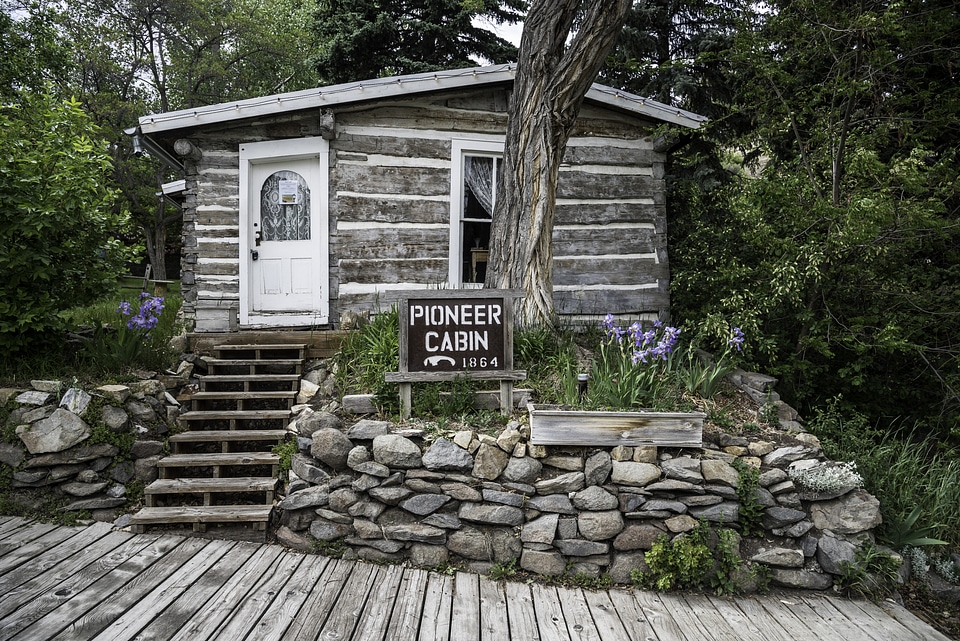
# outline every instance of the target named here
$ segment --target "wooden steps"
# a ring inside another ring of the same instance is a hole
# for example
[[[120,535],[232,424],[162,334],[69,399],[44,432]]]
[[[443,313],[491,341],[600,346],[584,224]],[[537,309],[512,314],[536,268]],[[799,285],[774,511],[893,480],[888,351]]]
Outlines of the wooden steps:
[[[149,526],[182,526],[189,523],[195,532],[205,532],[208,526],[248,526],[251,540],[264,540],[272,511],[278,479],[279,457],[271,449],[287,437],[286,427],[291,417],[303,366],[305,345],[224,345],[214,349],[215,358],[205,359],[209,374],[200,378],[200,390],[190,398],[190,409],[179,417],[181,426],[187,429],[168,437],[173,453],[157,463],[160,478],[144,490],[146,507],[132,517],[131,524],[135,532],[143,532]]]

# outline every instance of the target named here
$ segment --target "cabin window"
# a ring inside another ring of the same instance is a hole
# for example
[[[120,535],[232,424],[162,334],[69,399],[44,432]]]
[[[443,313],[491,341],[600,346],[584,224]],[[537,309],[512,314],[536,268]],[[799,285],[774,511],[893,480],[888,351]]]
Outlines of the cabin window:
[[[310,218],[310,190],[304,178],[298,173],[291,171],[280,171],[272,174],[264,181],[260,195],[260,220],[262,227],[262,241],[307,240],[311,239]]]
[[[452,220],[454,227],[451,231],[451,282],[459,286],[480,286],[485,280],[492,220],[500,171],[502,144],[482,144],[480,149],[464,148],[456,151],[459,162],[454,163]]]

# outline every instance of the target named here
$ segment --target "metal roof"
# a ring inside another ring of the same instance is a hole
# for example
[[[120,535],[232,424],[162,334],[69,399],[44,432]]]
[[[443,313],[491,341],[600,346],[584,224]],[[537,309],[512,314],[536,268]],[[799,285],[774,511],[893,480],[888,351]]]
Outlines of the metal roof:
[[[328,108],[370,100],[411,95],[458,88],[481,87],[486,85],[512,82],[515,78],[516,64],[508,64],[379,78],[194,108],[144,116],[139,119],[139,127],[142,133],[147,135],[188,128],[307,109]],[[696,129],[707,119],[703,116],[629,93],[594,83],[586,96],[587,100],[631,113]]]

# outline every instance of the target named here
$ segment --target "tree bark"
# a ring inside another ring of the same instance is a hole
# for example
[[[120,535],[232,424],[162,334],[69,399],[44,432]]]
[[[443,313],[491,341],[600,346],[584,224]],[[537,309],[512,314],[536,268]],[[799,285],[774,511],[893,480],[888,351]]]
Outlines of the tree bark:
[[[515,316],[519,326],[554,323],[552,234],[554,223],[557,179],[562,158],[585,95],[614,44],[631,7],[631,0],[534,0],[524,24],[513,94],[509,111],[503,167],[492,226],[486,287],[523,290],[526,294]],[[567,41],[575,25],[577,30],[568,47]]]

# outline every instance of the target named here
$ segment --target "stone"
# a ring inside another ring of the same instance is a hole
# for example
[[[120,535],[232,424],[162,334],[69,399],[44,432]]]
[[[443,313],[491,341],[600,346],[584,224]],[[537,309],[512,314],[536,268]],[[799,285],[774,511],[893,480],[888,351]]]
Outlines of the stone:
[[[635,512],[648,500],[646,496],[640,494],[624,493],[620,493],[618,498],[619,508],[622,512],[626,513]]]
[[[422,463],[425,468],[432,471],[449,471],[470,473],[474,467],[474,459],[467,450],[444,438],[439,438],[431,445],[422,458]]]
[[[310,525],[309,530],[311,535],[315,538],[322,541],[331,541],[345,537],[354,533],[353,525],[333,522],[322,519],[316,519]]]
[[[664,524],[670,532],[675,534],[690,531],[694,529],[698,526],[698,521],[686,514],[682,514],[664,520]]]
[[[329,493],[324,485],[312,486],[294,493],[289,494],[279,503],[277,507],[282,510],[292,510],[323,506],[328,504],[329,500]]]
[[[455,433],[453,437],[453,442],[460,447],[468,451],[475,437],[475,432],[471,430],[460,430]]]
[[[90,426],[77,415],[59,407],[51,416],[28,426],[23,425],[16,427],[16,432],[30,454],[54,453],[64,451],[77,445],[88,438],[92,432]]]
[[[477,490],[464,483],[449,483],[441,485],[441,491],[445,494],[456,500],[463,501],[472,501],[477,502],[482,500],[482,494]]]
[[[405,483],[406,487],[418,493],[442,494],[443,492],[439,485],[417,478],[408,478]]]
[[[749,454],[755,457],[762,457],[771,452],[776,448],[775,444],[765,441],[752,441],[747,444],[747,447]]]
[[[43,406],[53,397],[52,393],[32,390],[19,394],[16,398],[16,403],[23,405]]]
[[[419,516],[426,516],[434,512],[450,501],[450,497],[440,494],[419,494],[411,497],[401,502],[399,507]]]
[[[317,485],[322,484],[330,478],[330,474],[317,466],[312,458],[302,454],[295,454],[291,459],[291,469],[298,477],[312,484]]]
[[[348,469],[347,462],[348,457],[355,444],[338,429],[327,427],[322,427],[311,433],[312,443],[310,451],[314,458],[337,471]]]
[[[529,498],[526,503],[526,507],[537,511],[562,514],[577,514],[577,510],[573,505],[568,496],[564,494],[551,494],[553,495],[536,496]]]
[[[161,454],[164,450],[164,443],[160,441],[148,440],[144,440],[142,441],[135,441],[132,445],[130,451],[131,457],[135,459],[140,458],[144,458]]]
[[[13,468],[18,468],[23,462],[26,456],[26,450],[21,446],[17,444],[5,443],[0,443],[0,462]]]
[[[512,457],[507,464],[501,474],[502,479],[510,482],[530,484],[536,481],[542,471],[542,464],[539,460],[529,457],[518,458]]]
[[[421,520],[421,524],[428,525],[444,529],[458,530],[462,528],[462,523],[456,515],[445,513],[435,513]]]
[[[599,511],[616,509],[619,504],[617,497],[598,486],[594,485],[590,485],[580,492],[576,492],[572,498],[572,504],[580,510]]]
[[[363,519],[356,519],[344,514],[320,507],[313,510],[313,514],[325,520],[340,524],[351,525],[359,521],[363,521]]]
[[[79,388],[69,388],[61,399],[59,406],[78,415],[82,415],[86,410],[92,398],[90,394]]]
[[[358,415],[361,414],[372,414],[378,411],[373,401],[374,401],[373,395],[369,394],[358,394],[354,395],[344,395],[341,400],[344,411],[350,414]]]
[[[546,446],[542,445],[536,445],[528,443],[527,451],[529,456],[537,459],[541,459],[547,457],[547,450]]]
[[[416,524],[396,524],[383,526],[384,537],[391,540],[408,541],[438,545],[446,544],[447,534],[445,530],[428,525]]]
[[[675,493],[679,492],[683,493],[704,494],[705,491],[702,485],[695,484],[687,481],[683,481],[672,479],[665,479],[665,480],[650,484],[644,488],[649,492],[654,492]]]
[[[391,476],[390,468],[383,464],[371,461],[358,464],[354,469],[354,471],[363,475],[363,476],[374,477],[381,479],[385,479]],[[370,488],[380,484],[379,479],[376,482],[370,485]]]
[[[653,525],[649,524],[633,524],[626,527],[615,539],[613,543],[613,548],[619,551],[644,550],[649,550],[660,536],[667,535],[664,531]]]
[[[658,450],[657,446],[636,446],[634,450],[632,458],[633,461],[653,464],[657,464]]]
[[[418,567],[427,568],[432,568],[448,562],[449,558],[449,553],[446,547],[439,545],[414,544],[410,546],[408,553],[408,558],[411,564]]]
[[[497,437],[497,444],[499,448],[508,453],[512,453],[515,447],[521,441],[521,435],[519,430],[508,428],[503,430]]]
[[[701,461],[690,457],[679,457],[674,459],[666,460],[661,462],[661,467],[666,478],[695,483],[702,483],[704,479],[701,470]]]
[[[490,536],[493,549],[493,561],[501,563],[508,563],[518,558],[522,552],[523,546],[520,540],[510,531],[499,528],[493,531]]]
[[[737,522],[739,515],[739,504],[730,502],[723,502],[712,506],[689,508],[689,514],[696,519],[704,519],[711,522],[718,523],[732,523]]]
[[[724,499],[720,496],[709,494],[711,495],[683,496],[680,500],[688,507],[705,506],[714,505],[723,501]]]
[[[101,498],[83,499],[69,504],[61,508],[65,512],[83,511],[88,511],[105,509],[118,507],[123,505],[127,502],[125,498],[116,498],[105,497]]]
[[[763,465],[771,467],[781,467],[795,461],[812,456],[816,453],[817,449],[802,445],[797,446],[783,447],[777,449],[762,457]]]
[[[296,429],[300,436],[310,437],[319,430],[323,429],[342,430],[343,424],[339,417],[332,413],[320,411],[322,412],[304,412],[296,422]]]
[[[578,517],[578,527],[581,537],[591,541],[602,541],[614,538],[624,529],[624,520],[619,510],[609,510],[594,512],[581,512]]]
[[[771,528],[771,532],[776,536],[794,538],[798,538],[802,537],[810,531],[813,527],[813,523],[808,520],[801,520],[791,525],[780,528]]]
[[[460,505],[458,515],[461,520],[488,524],[518,526],[524,522],[523,513],[520,508],[504,505],[488,505],[480,503],[472,503],[466,502]]]
[[[492,561],[494,557],[492,539],[484,532],[474,527],[465,527],[461,531],[452,533],[447,538],[447,549],[452,553],[468,559],[486,561]]]
[[[409,469],[421,467],[422,459],[420,448],[412,441],[406,437],[395,434],[385,434],[377,436],[373,439],[373,452],[374,460],[391,468]]]
[[[101,394],[110,401],[115,403],[122,404],[128,400],[131,394],[131,388],[125,385],[112,384],[110,385],[104,385],[99,387],[94,390]]]
[[[389,435],[393,423],[385,421],[379,421],[368,419],[363,419],[355,424],[347,430],[347,437],[353,440],[358,440],[371,441],[380,436]]]
[[[351,449],[347,456],[347,466],[351,469],[356,470],[356,467],[364,463],[370,462],[372,459],[372,454],[368,448],[358,444]]]
[[[641,506],[640,511],[645,512],[651,511],[672,513],[677,514],[685,514],[688,510],[688,506],[684,503],[680,501],[675,501],[659,499],[650,499]]]
[[[556,537],[559,515],[557,514],[546,514],[530,521],[524,524],[520,534],[520,540],[524,543],[537,543],[551,545]]]
[[[152,406],[145,402],[138,400],[128,400],[123,407],[133,422],[151,424],[157,422],[158,418],[156,412]]]
[[[360,494],[350,487],[340,487],[328,493],[328,503],[329,509],[338,512],[344,512],[360,500]]]
[[[732,466],[724,461],[718,460],[705,460],[701,462],[701,472],[706,483],[720,483],[734,488],[739,487],[739,475],[736,469]]]
[[[354,519],[352,522],[356,535],[363,539],[383,539],[383,533],[379,525],[365,519]]]
[[[106,489],[109,484],[108,482],[87,483],[81,482],[64,483],[60,487],[66,494],[77,497],[88,497],[98,493]]]
[[[277,541],[286,547],[305,553],[312,553],[314,549],[313,543],[307,538],[295,532],[287,526],[280,526],[275,533]]]
[[[496,490],[489,490],[485,489],[482,493],[482,500],[489,503],[494,503],[508,505],[516,507],[521,507],[524,503],[524,496],[521,494]]]
[[[611,458],[615,461],[628,461],[632,460],[633,454],[633,448],[628,446],[617,446],[611,449]]]
[[[400,486],[394,487],[379,487],[369,490],[369,496],[388,505],[399,505],[401,501],[405,500],[415,493],[408,488]]]
[[[95,471],[87,469],[80,472],[77,476],[76,480],[81,483],[95,483],[99,481],[99,475]]]
[[[778,548],[762,549],[749,556],[749,560],[753,562],[776,567],[797,568],[802,568],[805,561],[804,555],[802,549],[776,547]]]
[[[661,472],[660,468],[655,465],[647,463],[627,461],[618,461],[614,460],[612,463],[611,481],[616,484],[637,487],[643,487],[655,481],[659,480]]]
[[[619,584],[627,584],[632,583],[632,575],[634,570],[643,573],[648,572],[649,568],[645,559],[645,553],[641,552],[616,553],[607,571],[614,583]]]
[[[609,477],[612,470],[612,456],[607,452],[601,450],[588,457],[585,462],[584,466],[585,482],[587,486],[596,486],[603,485]]]
[[[524,549],[520,558],[520,567],[525,570],[544,576],[558,576],[563,574],[566,570],[566,561],[560,553],[548,551],[539,551],[528,549]]]
[[[542,460],[542,464],[566,471],[584,471],[584,461],[580,456],[560,455],[551,455]]]
[[[772,583],[783,587],[799,589],[820,590],[826,590],[833,587],[833,580],[832,575],[800,569],[775,568],[771,568],[770,577]]]
[[[560,493],[565,493],[576,492],[584,488],[585,482],[585,476],[583,472],[571,472],[551,478],[539,481],[534,484],[538,494],[545,495]]]
[[[810,506],[810,515],[815,527],[821,531],[828,530],[840,534],[855,534],[872,529],[880,525],[882,521],[878,500],[863,489],[859,489],[833,500],[814,503]]]
[[[111,431],[121,433],[127,431],[129,427],[129,416],[122,408],[110,405],[103,405],[101,412],[101,417],[104,423]]]
[[[817,562],[824,571],[832,574],[839,575],[843,573],[842,563],[854,564],[856,555],[857,546],[850,542],[833,536],[825,535],[819,539],[816,554]]]
[[[300,387],[296,399],[296,404],[304,404],[309,402],[320,390],[320,386],[312,382],[306,378],[302,378],[300,381]]]
[[[351,516],[358,518],[365,518],[371,520],[376,520],[386,510],[386,506],[378,501],[363,499],[347,508],[347,513]]]
[[[579,539],[558,539],[554,541],[554,545],[560,552],[566,556],[583,557],[587,556],[600,555],[609,553],[610,548],[609,544],[598,542]]]
[[[476,453],[472,472],[475,477],[488,480],[495,480],[504,471],[511,459],[510,455],[499,448],[496,444],[482,443]]]

